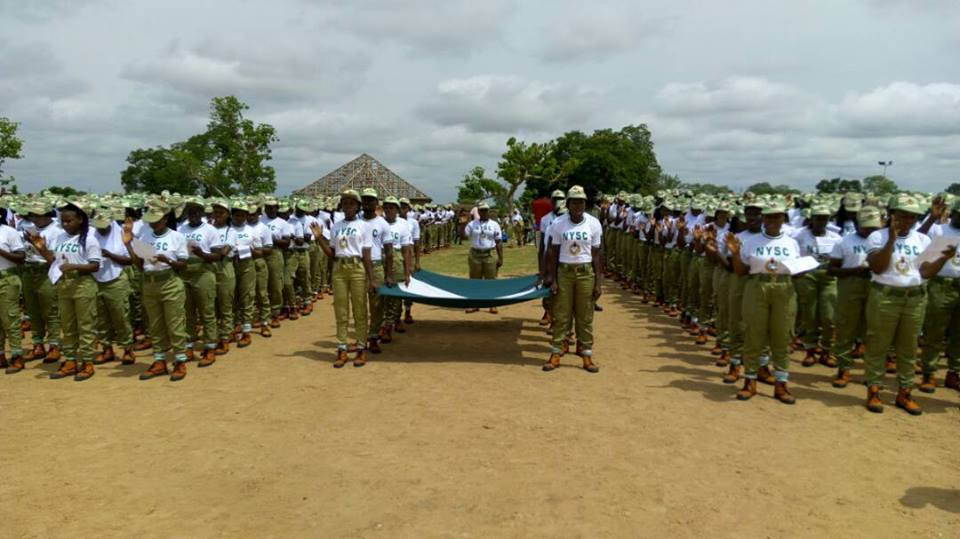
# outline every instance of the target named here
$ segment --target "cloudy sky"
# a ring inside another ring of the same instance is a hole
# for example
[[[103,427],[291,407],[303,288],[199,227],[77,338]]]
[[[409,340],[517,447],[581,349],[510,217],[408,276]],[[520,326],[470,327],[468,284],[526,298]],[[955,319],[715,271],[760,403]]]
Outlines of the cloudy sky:
[[[861,177],[878,172],[877,160],[894,160],[889,175],[903,186],[936,191],[960,177],[960,2],[949,0],[806,0],[790,2],[661,0],[606,2],[490,0],[168,1],[0,0],[0,114],[22,123],[25,157],[4,167],[26,191],[62,183],[100,192],[120,190],[119,175],[132,148],[172,144],[204,129],[210,97],[234,93],[251,106],[248,116],[278,128],[274,159],[281,194],[303,186],[365,151],[440,200],[453,199],[462,174],[477,164],[493,169],[509,135],[540,142],[569,131],[648,123],[662,168],[685,179],[742,187],[761,180],[811,188],[820,177]]]

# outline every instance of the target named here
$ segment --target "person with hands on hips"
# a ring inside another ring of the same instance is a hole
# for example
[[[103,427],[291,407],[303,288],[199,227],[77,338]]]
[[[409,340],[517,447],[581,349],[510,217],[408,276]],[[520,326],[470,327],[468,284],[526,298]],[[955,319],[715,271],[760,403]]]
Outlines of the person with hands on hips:
[[[557,368],[568,346],[565,340],[575,321],[577,342],[575,351],[582,359],[582,368],[591,373],[599,373],[599,368],[593,361],[593,327],[594,305],[602,293],[602,241],[603,231],[599,220],[585,212],[587,197],[582,187],[573,185],[567,193],[567,214],[556,219],[550,226],[550,240],[547,254],[544,283],[549,286],[553,296],[551,354],[543,369],[546,373]]]

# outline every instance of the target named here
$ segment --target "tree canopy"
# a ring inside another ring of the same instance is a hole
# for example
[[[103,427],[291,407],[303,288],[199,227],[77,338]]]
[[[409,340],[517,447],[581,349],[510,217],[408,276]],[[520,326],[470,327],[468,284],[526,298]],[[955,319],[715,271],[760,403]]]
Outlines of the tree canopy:
[[[221,195],[271,193],[276,187],[275,170],[265,163],[273,158],[270,144],[277,140],[274,128],[268,124],[255,124],[243,114],[249,107],[234,96],[215,97],[211,102],[209,120],[206,131],[169,146],[134,150],[127,156],[128,168],[121,173],[121,183],[126,190],[158,193],[165,189],[183,194]]]
[[[12,176],[8,178],[3,175],[3,164],[8,159],[19,159],[23,157],[22,150],[23,141],[17,135],[19,124],[10,120],[5,117],[0,117],[0,185],[4,188],[15,181]]]
[[[875,175],[864,178],[863,183],[863,187],[866,191],[879,194],[891,194],[897,192],[899,189],[897,183],[882,175]]]
[[[481,200],[485,200],[491,198],[495,199],[498,205],[502,203],[502,199],[505,192],[503,185],[494,179],[487,177],[484,167],[478,166],[472,169],[469,173],[465,175],[458,189],[458,195],[457,202],[463,204],[474,204]]]

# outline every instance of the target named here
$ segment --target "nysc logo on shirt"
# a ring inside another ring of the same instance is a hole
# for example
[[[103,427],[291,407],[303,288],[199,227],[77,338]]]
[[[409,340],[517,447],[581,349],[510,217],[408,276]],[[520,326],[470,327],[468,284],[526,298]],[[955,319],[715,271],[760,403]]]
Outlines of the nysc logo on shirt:
[[[585,241],[590,239],[588,232],[582,231],[570,231],[562,233],[563,239],[567,241]]]
[[[919,256],[920,252],[919,247],[914,245],[907,245],[896,241],[895,246],[895,252],[902,255],[909,256]]]
[[[80,244],[71,242],[70,243],[66,243],[58,245],[55,250],[62,253],[80,253]]]
[[[760,257],[772,256],[775,257],[791,257],[790,251],[788,248],[780,246],[762,246],[757,248],[756,247],[755,256]]]
[[[866,246],[858,245],[857,245],[853,247],[853,253],[856,254],[867,254],[868,250]]]

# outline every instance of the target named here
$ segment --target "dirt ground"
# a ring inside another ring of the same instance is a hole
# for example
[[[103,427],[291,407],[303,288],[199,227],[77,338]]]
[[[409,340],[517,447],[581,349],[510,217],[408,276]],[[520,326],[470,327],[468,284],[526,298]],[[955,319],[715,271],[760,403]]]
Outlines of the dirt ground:
[[[794,369],[795,407],[775,403],[770,386],[749,403],[737,402],[708,353],[681,334],[675,323],[609,285],[596,319],[598,375],[581,371],[573,355],[558,372],[540,372],[549,347],[535,302],[503,308],[500,315],[415,307],[416,324],[363,369],[332,369],[333,323],[329,297],[309,318],[282,326],[271,340],[257,338],[250,349],[233,352],[210,369],[192,367],[185,382],[137,381],[149,358],[134,367],[104,366],[88,383],[44,380],[51,367],[33,363],[17,376],[0,376],[0,455],[0,537],[537,537],[704,537],[956,537],[960,524],[959,394],[941,389],[933,396],[920,395],[925,414],[917,419],[890,407],[880,416],[863,409],[864,388],[832,389],[827,368]]]

